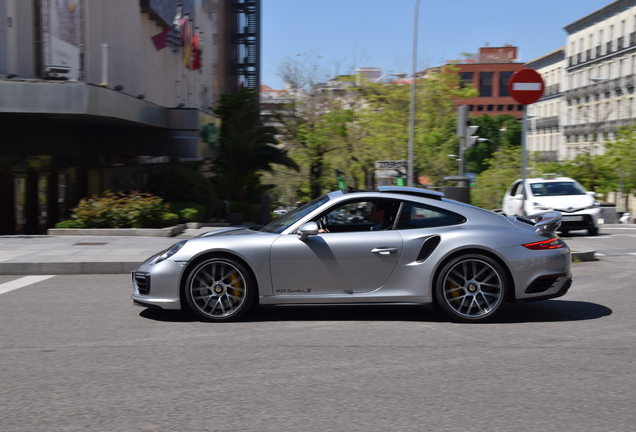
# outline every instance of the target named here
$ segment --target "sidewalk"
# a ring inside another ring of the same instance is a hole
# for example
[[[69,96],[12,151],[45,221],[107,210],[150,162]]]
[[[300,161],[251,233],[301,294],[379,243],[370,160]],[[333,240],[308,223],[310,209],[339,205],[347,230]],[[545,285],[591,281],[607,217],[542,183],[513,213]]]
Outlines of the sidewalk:
[[[206,231],[224,229],[219,227],[206,227],[197,229],[187,229],[177,236],[171,237],[111,236],[77,236],[25,235],[0,236],[0,275],[44,275],[77,274],[122,274],[129,273],[140,263],[149,257],[179,241],[194,237]]]
[[[171,237],[111,236],[85,236],[24,235],[0,236],[0,275],[117,274],[130,273],[138,264],[154,254],[169,247],[179,241],[194,237],[206,231],[223,229],[227,227],[204,227],[197,229],[187,229],[177,236]],[[634,228],[636,225],[607,224],[604,228]]]

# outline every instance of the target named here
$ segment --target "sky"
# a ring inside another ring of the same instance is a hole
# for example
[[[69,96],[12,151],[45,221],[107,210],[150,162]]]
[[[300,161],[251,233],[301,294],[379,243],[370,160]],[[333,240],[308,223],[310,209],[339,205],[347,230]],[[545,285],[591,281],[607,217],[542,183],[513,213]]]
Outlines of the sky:
[[[412,72],[412,58],[415,0],[392,0],[388,1],[366,0],[261,0],[262,13],[261,30],[261,83],[276,89],[282,89],[284,84],[277,74],[278,69],[285,59],[303,59],[298,55],[308,54],[319,62],[321,67],[339,73],[345,73],[358,67],[380,67],[384,73]],[[464,0],[422,0],[418,9],[417,71],[461,58],[460,52],[477,53],[481,46],[501,46],[511,44],[518,47],[519,62],[525,63],[566,45],[567,35],[563,27],[611,3],[609,0],[485,0],[480,2]]]

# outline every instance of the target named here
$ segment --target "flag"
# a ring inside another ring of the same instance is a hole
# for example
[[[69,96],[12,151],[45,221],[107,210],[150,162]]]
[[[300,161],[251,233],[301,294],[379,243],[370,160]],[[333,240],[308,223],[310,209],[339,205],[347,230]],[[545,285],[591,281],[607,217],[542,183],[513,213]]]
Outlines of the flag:
[[[191,57],[192,55],[192,25],[191,21],[187,20],[184,24],[184,28],[182,30],[182,39],[183,53],[182,58],[184,62],[187,69],[190,69],[192,61]]]
[[[181,44],[181,7],[180,3],[177,7],[177,13],[173,21],[173,26],[169,33],[167,37],[166,44],[170,48],[172,53],[176,54],[180,50]]]
[[[192,50],[191,63],[190,70],[197,70],[201,68],[201,46],[199,40],[199,36],[197,32],[195,32],[192,39]]]
[[[155,46],[156,50],[160,50],[166,47],[167,45],[167,40],[169,35],[172,30],[173,29],[169,29],[156,35],[151,38]]]

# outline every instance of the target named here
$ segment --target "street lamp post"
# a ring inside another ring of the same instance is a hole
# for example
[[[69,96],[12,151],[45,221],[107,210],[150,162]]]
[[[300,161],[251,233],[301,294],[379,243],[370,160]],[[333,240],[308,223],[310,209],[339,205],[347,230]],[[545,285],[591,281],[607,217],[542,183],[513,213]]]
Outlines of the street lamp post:
[[[417,51],[418,16],[420,0],[415,0],[414,17],[413,45],[412,60],[412,73],[411,90],[410,111],[409,134],[408,157],[407,186],[414,187],[413,174],[414,176],[413,167],[414,141],[415,107],[415,90]]]

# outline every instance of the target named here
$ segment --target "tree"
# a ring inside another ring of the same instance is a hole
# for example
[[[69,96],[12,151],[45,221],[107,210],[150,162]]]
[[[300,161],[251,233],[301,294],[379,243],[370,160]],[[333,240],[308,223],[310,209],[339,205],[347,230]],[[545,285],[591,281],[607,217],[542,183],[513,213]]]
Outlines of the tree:
[[[520,146],[521,134],[521,125],[513,115],[498,115],[494,117],[485,114],[478,117],[471,117],[472,124],[479,126],[478,134],[480,138],[486,139],[488,141],[479,141],[471,148],[467,150],[465,154],[466,162],[466,172],[481,173],[489,168],[489,162],[498,148],[511,145],[514,146]]]
[[[497,150],[494,154],[492,159],[487,161],[489,168],[477,176],[476,183],[476,187],[472,189],[471,196],[472,203],[477,206],[488,209],[501,208],[502,200],[506,189],[516,180],[520,177],[521,155],[520,147],[514,146],[507,146]]]
[[[276,138],[277,130],[270,126],[263,126],[260,120],[260,111],[258,105],[258,96],[254,90],[243,88],[238,93],[222,95],[214,113],[222,119],[219,141],[219,155],[213,162],[212,170],[215,174],[220,187],[228,199],[243,202],[257,202],[261,192],[268,188],[260,183],[261,171],[271,171],[274,164],[298,170],[298,164],[288,156],[287,151],[277,146],[278,142]]]

